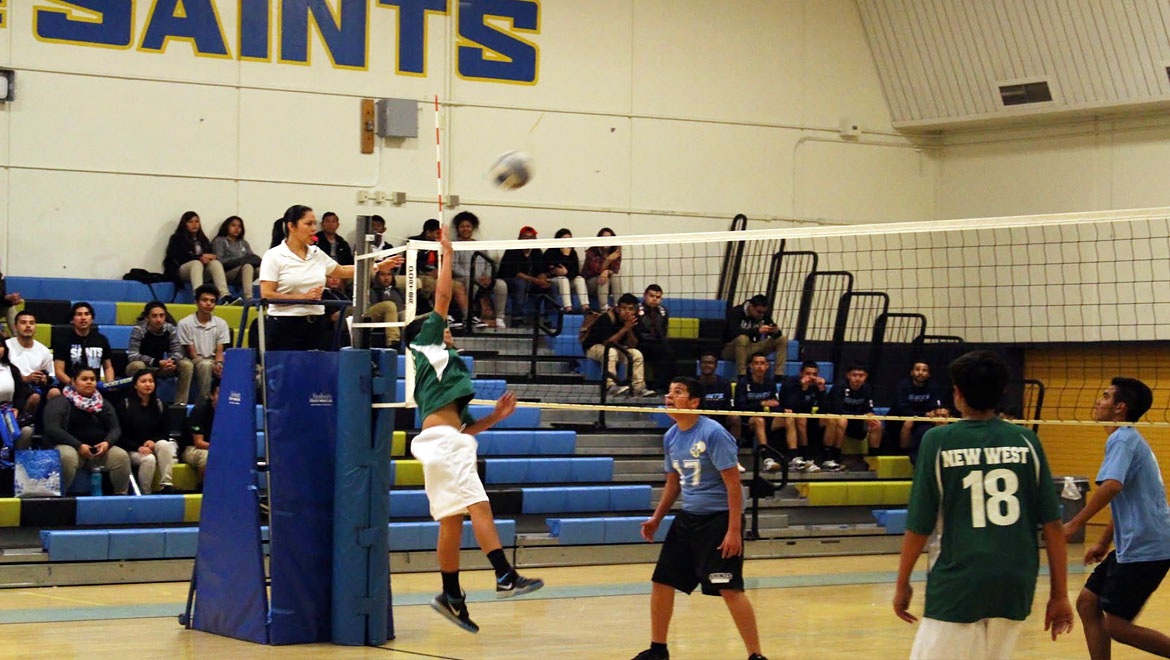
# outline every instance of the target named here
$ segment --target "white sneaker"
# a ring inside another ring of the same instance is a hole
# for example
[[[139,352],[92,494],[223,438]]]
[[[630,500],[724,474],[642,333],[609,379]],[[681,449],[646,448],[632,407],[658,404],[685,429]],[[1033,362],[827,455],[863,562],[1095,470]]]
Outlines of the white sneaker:
[[[629,391],[629,386],[615,384],[607,390],[607,398],[613,398],[622,395]]]
[[[737,468],[740,473],[744,473],[746,472],[746,468],[741,464],[743,463],[737,463]]]
[[[764,471],[771,472],[777,472],[781,470],[781,465],[772,458],[765,458],[762,465]]]
[[[790,460],[789,465],[789,469],[793,471],[803,471],[805,467],[806,462],[803,458],[799,457],[795,457]]]
[[[496,318],[495,323],[495,327],[498,329],[506,329],[507,326],[503,318]]]
[[[805,464],[801,471],[807,473],[813,473],[820,472],[821,468],[813,461],[810,460],[805,462]]]

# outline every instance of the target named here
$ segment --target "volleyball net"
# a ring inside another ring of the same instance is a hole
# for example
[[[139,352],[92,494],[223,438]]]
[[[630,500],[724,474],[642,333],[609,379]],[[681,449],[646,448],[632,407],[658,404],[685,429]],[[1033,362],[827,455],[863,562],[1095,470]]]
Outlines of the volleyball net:
[[[954,412],[947,366],[955,357],[979,347],[995,351],[1006,360],[1013,376],[999,409],[1004,416],[1035,423],[1090,424],[1092,403],[1115,375],[1140,378],[1155,391],[1155,404],[1142,423],[1170,426],[1170,406],[1163,391],[1170,369],[1170,210],[1157,210],[1013,218],[633,236],[455,242],[455,299],[451,305],[456,346],[474,361],[477,399],[490,402],[509,389],[526,405],[546,408],[661,413],[661,389],[672,376],[698,376],[701,356],[711,354],[716,375],[732,383],[752,378],[752,358],[760,352],[769,362],[759,369],[782,386],[786,378],[811,374],[826,381],[826,390],[846,386],[851,367],[864,367],[878,417],[898,420],[917,416],[897,394],[911,383],[915,363],[930,369],[926,388]],[[379,333],[399,329],[431,308],[438,243],[412,241],[403,247],[358,258],[367,262],[401,253],[407,261],[398,279],[403,303],[399,320],[355,320],[354,326],[380,344]],[[766,332],[739,339],[742,317],[762,314]],[[786,416],[777,406],[753,406],[751,414]],[[821,406],[804,417],[826,417],[842,412]],[[404,394],[409,403],[413,377],[408,361]],[[621,301],[634,302],[632,320]],[[370,307],[358,294],[357,310]]]

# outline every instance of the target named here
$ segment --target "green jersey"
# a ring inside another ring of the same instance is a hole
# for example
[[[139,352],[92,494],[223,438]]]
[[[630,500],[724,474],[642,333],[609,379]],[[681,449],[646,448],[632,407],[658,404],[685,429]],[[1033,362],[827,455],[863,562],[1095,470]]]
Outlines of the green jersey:
[[[927,536],[937,529],[941,546],[936,553],[932,547],[926,590],[925,617],[943,621],[968,623],[987,618],[1025,619],[1031,610],[1039,564],[1037,527],[1060,518],[1057,494],[1041,444],[1031,430],[998,419],[969,420],[931,429],[923,438],[915,472],[907,520],[907,530]]]
[[[467,425],[475,422],[469,413],[467,404],[474,394],[474,389],[467,366],[455,350],[447,347],[444,340],[444,332],[447,328],[446,320],[432,311],[424,322],[420,331],[409,347],[412,355],[415,372],[414,383],[414,397],[423,421],[431,414],[444,406],[453,402],[457,403],[461,419]]]

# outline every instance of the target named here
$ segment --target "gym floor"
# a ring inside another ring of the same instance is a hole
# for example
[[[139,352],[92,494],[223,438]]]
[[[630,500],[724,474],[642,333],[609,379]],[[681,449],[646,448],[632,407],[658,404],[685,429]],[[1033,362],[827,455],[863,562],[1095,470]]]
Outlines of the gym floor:
[[[181,628],[176,620],[186,597],[187,583],[140,584],[0,590],[0,658],[52,658],[94,657],[251,659],[256,658],[375,658],[383,660],[433,658],[504,660],[533,656],[598,660],[629,659],[648,645],[648,599],[651,564],[526,570],[526,574],[544,578],[549,586],[533,595],[497,602],[490,571],[465,572],[463,578],[473,618],[481,627],[479,635],[464,633],[440,617],[427,604],[439,587],[437,574],[402,574],[393,576],[397,638],[382,648],[321,645],[266,647]],[[772,660],[822,658],[907,658],[916,628],[895,618],[890,606],[897,556],[886,555],[749,561],[746,566],[749,594],[755,607],[765,654]],[[677,597],[670,639],[672,659],[702,660],[747,658],[721,599],[697,595]],[[1051,642],[1043,629],[1043,613],[1048,593],[1047,576],[1042,574],[1038,582],[1033,610],[1017,646],[1016,658],[1087,658],[1079,621],[1072,634]],[[1170,628],[1170,594],[1165,587],[1154,595],[1137,621],[1162,630]],[[1070,599],[1074,599],[1089,575],[1081,566],[1082,546],[1070,546]],[[912,612],[921,614],[924,586],[918,573]],[[1149,656],[1116,644],[1113,658],[1124,659]]]

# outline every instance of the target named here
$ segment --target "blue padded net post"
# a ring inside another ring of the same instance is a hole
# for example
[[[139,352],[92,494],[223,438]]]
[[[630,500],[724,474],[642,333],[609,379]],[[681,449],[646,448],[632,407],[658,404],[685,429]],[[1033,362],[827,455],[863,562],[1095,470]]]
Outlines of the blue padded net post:
[[[268,643],[267,617],[268,613],[257,486],[254,370],[257,355],[250,349],[231,349],[227,351],[211,439],[216,449],[210,453],[206,469],[194,578],[196,593],[192,625],[195,629],[258,643]]]
[[[390,451],[393,429],[374,433],[371,406],[375,392],[393,391],[396,378],[397,355],[392,351],[345,348],[339,355],[337,414],[337,439],[334,482],[332,620],[332,642],[346,645],[382,645],[391,638],[388,548],[388,533],[390,470]],[[379,368],[378,377],[374,377],[371,366],[376,357]]]

